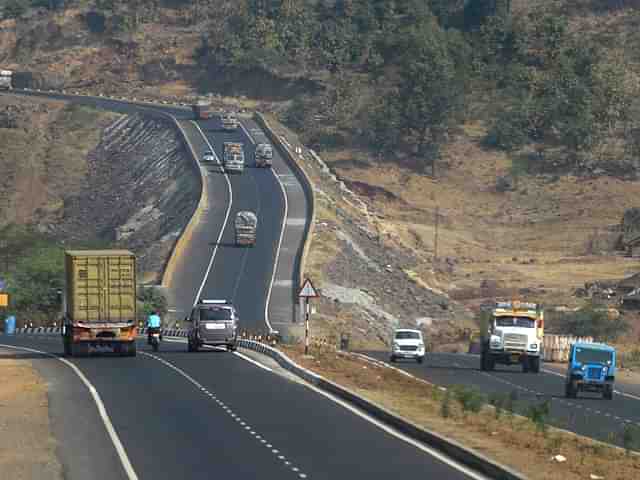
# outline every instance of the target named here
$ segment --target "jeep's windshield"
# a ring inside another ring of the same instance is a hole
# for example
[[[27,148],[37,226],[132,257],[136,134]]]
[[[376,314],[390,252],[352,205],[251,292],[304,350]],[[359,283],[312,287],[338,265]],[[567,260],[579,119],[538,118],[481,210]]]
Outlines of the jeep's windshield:
[[[226,308],[213,308],[200,309],[200,320],[205,321],[230,320],[232,319],[231,310]]]
[[[600,350],[580,348],[576,348],[575,361],[582,364],[590,363],[603,364],[611,364],[612,357],[611,352],[604,351]]]
[[[420,339],[420,336],[418,332],[397,332],[395,336],[396,339]]]
[[[496,326],[501,327],[514,327],[535,328],[535,320],[527,317],[511,316],[501,316],[496,318]]]

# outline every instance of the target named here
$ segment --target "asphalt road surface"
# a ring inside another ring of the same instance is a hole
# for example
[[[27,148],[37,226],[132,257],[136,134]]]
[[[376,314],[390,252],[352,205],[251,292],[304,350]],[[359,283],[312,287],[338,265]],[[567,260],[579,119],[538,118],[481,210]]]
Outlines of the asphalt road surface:
[[[400,476],[451,479],[476,478],[454,464],[401,439],[306,386],[268,371],[235,354],[212,350],[188,354],[184,342],[164,342],[156,355],[141,341],[137,358],[104,355],[68,359],[82,372],[100,396],[115,431],[138,478],[160,479],[261,478],[279,480],[289,478],[386,480]],[[187,310],[202,286],[201,296],[232,299],[237,303],[243,327],[259,327],[265,323],[265,310],[284,213],[284,197],[275,177],[269,171],[250,168],[242,175],[230,178],[232,189],[231,216],[239,209],[250,208],[260,210],[259,243],[253,250],[231,247],[231,231],[226,219],[224,176],[211,167],[209,174],[212,202],[197,236],[200,247],[193,245],[176,270],[176,288],[171,293],[178,307]],[[85,387],[58,358],[38,358],[33,361],[49,382],[54,433],[59,443],[59,453],[69,479],[104,479],[135,478],[122,467],[121,457],[107,436]],[[20,346],[61,356],[62,344],[60,337],[0,336],[0,344]],[[228,134],[218,131],[218,119],[200,125],[219,156],[222,140],[244,139],[245,131]],[[129,113],[133,107],[106,100],[80,99],[84,102]],[[252,160],[252,145],[247,145],[248,158]],[[177,115],[190,116],[187,112],[176,110]]]
[[[153,352],[140,340],[138,357],[115,357],[108,354],[70,360],[83,372],[99,393],[138,477],[158,479],[208,479],[212,478],[265,479],[305,478],[314,479],[395,479],[400,471],[409,477],[463,479],[473,478],[390,434],[305,386],[259,367],[231,353],[215,350],[187,353],[182,342],[163,342],[160,353]],[[111,479],[126,478],[88,396],[87,391],[59,360],[31,355],[36,366],[49,381],[54,434],[60,443],[59,451],[69,479],[82,478]],[[0,337],[0,343],[21,346],[61,355],[61,339],[54,337]]]
[[[640,427],[640,397],[624,385],[616,385],[617,392],[611,402],[594,393],[580,393],[576,399],[565,399],[564,394],[564,377],[558,370],[543,366],[539,374],[522,373],[519,366],[496,365],[496,371],[486,372],[479,370],[479,356],[463,354],[428,353],[422,365],[408,360],[397,361],[394,365],[416,376],[442,386],[466,385],[474,387],[485,394],[500,393],[517,395],[517,410],[524,414],[529,406],[549,400],[551,407],[551,424],[596,439],[621,445],[621,435],[626,425],[634,425]],[[388,362],[390,357],[387,352],[362,352],[377,359]]]

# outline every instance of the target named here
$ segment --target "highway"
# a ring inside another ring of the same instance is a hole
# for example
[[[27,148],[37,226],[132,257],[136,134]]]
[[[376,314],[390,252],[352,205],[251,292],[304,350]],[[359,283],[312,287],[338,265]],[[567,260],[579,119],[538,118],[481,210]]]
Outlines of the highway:
[[[406,441],[307,386],[274,373],[236,354],[211,350],[188,354],[185,342],[164,342],[156,355],[141,340],[137,358],[123,358],[106,355],[60,360],[62,339],[53,337],[0,336],[0,344],[30,348],[29,355],[50,384],[52,424],[67,479],[130,479],[209,479],[214,477],[282,479],[291,478],[330,479],[386,479],[402,475],[452,479],[483,478],[416,444]],[[206,167],[209,207],[176,269],[171,295],[177,310],[188,311],[198,296],[233,299],[237,304],[243,328],[264,329],[268,315],[280,322],[289,321],[294,311],[292,293],[296,257],[300,249],[300,216],[307,208],[298,204],[289,211],[288,202],[300,189],[291,185],[291,173],[280,157],[275,158],[274,171],[249,168],[241,175],[225,176],[217,166]],[[179,116],[198,156],[211,144],[220,157],[222,141],[241,139],[247,147],[247,156],[252,164],[251,123],[237,133],[221,133],[217,118],[195,126],[184,109],[166,109]],[[245,207],[259,211],[258,245],[251,250],[231,246],[233,213]],[[137,107],[107,100],[79,99],[84,103],[129,113]],[[78,368],[92,386],[88,391],[71,372],[72,365]],[[104,415],[92,407],[89,392],[94,392],[104,404]],[[294,234],[281,230],[285,216]],[[34,351],[49,353],[50,357],[34,355]],[[279,263],[274,276],[276,257],[286,263]],[[279,281],[278,290],[271,288]]]
[[[612,401],[605,400],[596,394],[580,393],[576,399],[565,399],[564,394],[564,377],[558,370],[543,366],[539,374],[522,373],[519,366],[496,365],[496,371],[488,372],[479,370],[479,359],[478,355],[434,353],[427,353],[423,364],[407,361],[400,361],[393,364],[415,376],[443,386],[463,385],[473,387],[487,395],[496,392],[508,394],[515,391],[518,397],[517,408],[518,413],[525,413],[528,406],[548,399],[551,403],[551,424],[587,436],[603,441],[621,444],[620,435],[628,423],[640,427],[640,398],[624,385],[618,384],[615,388],[622,393],[615,394]],[[362,352],[371,357],[388,363],[389,355],[385,352]]]

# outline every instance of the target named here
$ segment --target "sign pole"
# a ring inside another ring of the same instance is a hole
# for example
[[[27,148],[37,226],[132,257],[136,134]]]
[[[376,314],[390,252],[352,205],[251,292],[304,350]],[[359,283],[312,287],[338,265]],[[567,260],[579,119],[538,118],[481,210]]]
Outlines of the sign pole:
[[[309,320],[310,312],[309,301],[309,297],[305,297],[305,355],[308,355],[309,343]]]
[[[309,352],[309,333],[310,307],[309,298],[316,298],[319,296],[317,292],[309,279],[306,279],[303,285],[298,294],[299,298],[305,298],[305,347],[304,351],[305,357]]]

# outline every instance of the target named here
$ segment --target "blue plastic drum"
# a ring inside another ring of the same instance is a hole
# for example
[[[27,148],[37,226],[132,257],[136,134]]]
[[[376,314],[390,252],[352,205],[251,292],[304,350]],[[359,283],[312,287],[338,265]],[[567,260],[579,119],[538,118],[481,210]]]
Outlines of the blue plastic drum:
[[[15,316],[11,315],[13,316],[8,316],[5,320],[4,331],[6,335],[13,335],[15,334],[16,326],[16,320]]]

